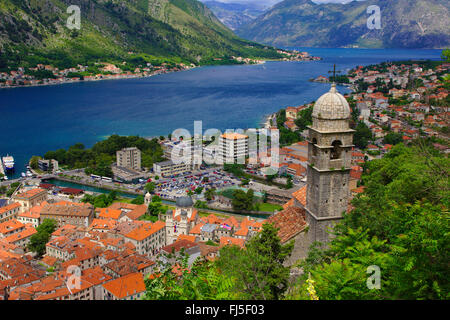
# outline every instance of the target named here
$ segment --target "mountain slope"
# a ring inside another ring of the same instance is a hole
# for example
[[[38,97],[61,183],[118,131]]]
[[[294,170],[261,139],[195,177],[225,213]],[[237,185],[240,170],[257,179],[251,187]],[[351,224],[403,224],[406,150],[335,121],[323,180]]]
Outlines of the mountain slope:
[[[342,47],[348,46],[369,47],[433,48],[442,48],[450,45],[450,1],[446,0],[375,0],[358,2],[354,1],[347,4],[316,4],[309,0],[285,0],[275,6],[252,22],[239,28],[236,33],[244,38],[263,43],[280,46]],[[381,29],[370,30],[367,26],[367,19],[371,16],[367,12],[368,5],[378,5],[381,10]]]
[[[146,60],[158,59],[206,64],[218,57],[234,56],[276,58],[280,57],[274,48],[270,48],[239,38],[223,25],[206,6],[195,0],[13,0],[1,0],[0,5],[0,46],[8,57],[8,64],[30,63],[46,60],[62,66],[67,66],[94,60],[107,58],[121,60],[132,52],[139,54]],[[66,27],[66,22],[70,14],[65,12],[70,5],[78,5],[81,11],[81,30],[71,30]]]
[[[225,3],[217,1],[202,1],[215,15],[223,24],[232,30],[236,30],[243,25],[248,23],[252,21],[257,17],[265,12],[269,7],[265,5],[260,3]]]

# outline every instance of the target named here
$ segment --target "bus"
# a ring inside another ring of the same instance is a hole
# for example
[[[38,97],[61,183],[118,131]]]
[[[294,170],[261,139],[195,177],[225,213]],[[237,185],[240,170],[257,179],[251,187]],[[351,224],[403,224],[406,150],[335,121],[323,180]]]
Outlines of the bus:
[[[95,180],[97,180],[101,179],[101,177],[97,175],[91,174],[91,178]]]
[[[103,177],[102,175],[101,179],[106,182],[112,182],[112,178],[107,177]]]

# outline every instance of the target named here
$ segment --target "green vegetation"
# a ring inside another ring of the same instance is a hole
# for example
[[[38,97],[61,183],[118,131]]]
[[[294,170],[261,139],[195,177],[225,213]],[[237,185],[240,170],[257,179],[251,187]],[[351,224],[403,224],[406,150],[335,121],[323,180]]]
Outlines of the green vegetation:
[[[131,202],[131,204],[141,205],[144,204],[145,200],[144,201],[144,196],[142,195],[137,196],[135,199],[134,198]]]
[[[307,125],[308,126],[312,125],[312,118],[313,106],[312,106],[305,109],[303,109],[298,112],[297,119],[296,118],[295,123],[297,126],[299,131],[303,131],[307,129]]]
[[[159,196],[154,196],[153,195],[152,200],[148,207],[148,212],[150,215],[153,222],[157,220],[159,214],[163,214],[167,212],[169,206],[163,205],[162,200]]]
[[[60,165],[64,165],[69,169],[85,168],[86,174],[94,174],[108,177],[112,177],[111,164],[115,161],[116,151],[130,147],[137,147],[142,153],[142,167],[152,167],[153,163],[163,160],[163,151],[156,138],[151,140],[144,139],[138,136],[125,136],[113,135],[105,140],[98,142],[90,149],[86,149],[84,145],[80,143],[70,146],[68,150],[62,149],[54,151],[48,151],[44,156],[45,159],[54,159],[58,161]]]
[[[0,186],[0,194],[5,194],[8,198],[11,197],[14,192],[20,184],[20,182],[15,182],[10,184],[9,188],[8,188],[5,186]]]
[[[403,142],[403,138],[402,140],[403,134],[399,133],[391,132],[384,137],[383,142],[384,144],[388,144],[395,145],[400,143]]]
[[[2,51],[0,55],[0,70],[16,69],[20,66],[34,68],[37,64],[52,65],[61,69],[81,65],[89,67],[88,73],[95,74],[99,73],[96,63],[103,62],[116,64],[124,71],[132,71],[138,67],[146,67],[148,63],[153,67],[165,64],[170,68],[180,63],[189,64],[197,64],[237,63],[231,56],[254,58],[278,59],[285,56],[277,53],[276,49],[239,38],[221,24],[201,2],[190,0],[153,0],[151,8],[147,1],[124,0],[120,1],[95,1],[90,3],[90,10],[81,10],[82,26],[80,30],[71,30],[66,27],[66,22],[70,14],[66,14],[67,4],[61,0],[48,0],[44,6],[38,1],[3,0],[0,9],[0,29],[5,36],[2,40]],[[40,79],[53,76],[48,70],[31,71]]]
[[[283,147],[287,145],[290,145],[296,142],[301,141],[301,137],[298,132],[295,132],[288,129],[283,125],[286,121],[286,109],[282,109],[277,113],[276,117],[276,121],[277,127],[279,131],[279,143],[280,147]]]
[[[251,188],[246,192],[240,189],[236,189],[233,193],[232,206],[234,211],[250,211],[254,209],[255,200],[254,196],[254,192]]]
[[[198,259],[189,270],[188,265],[188,256],[183,250],[178,254],[165,254],[167,261],[174,261],[178,268],[179,275],[173,271],[172,263],[165,263],[161,260],[157,261],[160,272],[155,276],[145,278],[146,288],[146,294],[143,299],[148,300],[228,300],[232,299],[253,300],[272,300],[281,298],[288,287],[289,269],[282,264],[292,251],[293,244],[281,245],[280,240],[277,235],[277,230],[270,224],[264,224],[262,232],[250,240],[244,249],[234,246],[226,246],[221,249],[219,259],[214,262]],[[237,274],[236,270],[241,270]]]
[[[327,248],[321,247],[318,243],[314,244],[306,259],[299,264],[304,268],[305,273],[296,287],[290,291],[289,298],[308,298],[306,280],[309,274],[319,299],[448,299],[450,289],[447,275],[450,248],[449,231],[449,187],[448,183],[449,159],[422,140],[415,140],[413,146],[409,147],[399,144],[381,159],[368,162],[362,179],[366,188],[365,192],[353,200],[353,209],[334,230],[336,237]],[[380,289],[369,290],[366,285],[368,276],[367,267],[377,265],[381,271]]]
[[[358,123],[355,129],[356,131],[354,134],[353,141],[355,145],[356,146],[361,149],[365,149],[369,143],[369,142],[373,140],[373,136],[371,131],[369,127],[363,122],[358,122]]]
[[[208,201],[211,201],[216,194],[216,189],[214,188],[210,188],[205,191],[205,196]]]
[[[30,166],[33,170],[37,170],[39,168],[38,165],[38,161],[43,158],[37,156],[33,156],[30,160]]]
[[[104,208],[108,207],[112,204],[114,203],[117,198],[117,191],[113,191],[108,194],[109,195],[103,194],[101,194],[97,196],[87,194],[82,198],[81,202],[85,203],[89,203],[93,205],[96,208]]]
[[[283,207],[281,205],[268,203],[259,203],[259,211],[270,212],[279,211],[283,210]]]
[[[204,244],[212,246],[218,246],[220,245],[215,242],[211,240],[209,240]]]
[[[55,220],[51,219],[45,219],[36,229],[37,233],[33,234],[30,238],[27,248],[31,251],[35,252],[38,256],[42,256],[46,250],[46,243],[50,240],[51,234],[55,231],[57,224]]]
[[[146,184],[144,188],[147,192],[152,193],[153,193],[155,188],[156,188],[156,186],[154,182],[150,182]]]
[[[281,299],[288,286],[289,272],[289,267],[282,266],[285,259],[291,254],[293,247],[293,242],[281,246],[280,240],[277,235],[277,229],[270,224],[264,224],[262,232],[249,240],[245,249],[240,248],[236,246],[226,246],[220,250],[220,257],[217,264],[226,276],[235,279],[231,292],[237,295],[242,299],[247,300],[274,300]]]
[[[205,201],[197,200],[194,205],[195,208],[206,209],[208,209],[207,203]]]

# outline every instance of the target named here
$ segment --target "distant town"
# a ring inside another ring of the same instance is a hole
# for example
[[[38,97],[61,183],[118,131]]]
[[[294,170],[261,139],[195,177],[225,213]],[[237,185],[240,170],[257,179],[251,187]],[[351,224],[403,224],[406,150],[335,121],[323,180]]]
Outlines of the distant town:
[[[51,85],[79,82],[80,81],[93,81],[113,79],[119,79],[148,77],[166,73],[187,70],[197,67],[195,64],[186,64],[182,63],[174,64],[163,63],[160,65],[154,65],[147,63],[138,67],[130,71],[124,71],[120,68],[127,65],[124,60],[121,64],[115,64],[107,62],[100,62],[96,63],[95,74],[88,66],[78,65],[70,68],[60,69],[51,65],[38,64],[34,67],[28,68],[20,67],[16,70],[11,70],[8,72],[0,72],[0,88],[6,88],[30,86]],[[316,61],[321,59],[318,57],[311,56],[306,52],[282,50],[277,50],[277,52],[285,56],[281,61]],[[212,60],[217,63],[226,63],[243,64],[261,64],[266,61],[262,60],[232,56],[229,60],[223,62],[224,58],[216,58]],[[133,55],[133,52],[128,53]]]

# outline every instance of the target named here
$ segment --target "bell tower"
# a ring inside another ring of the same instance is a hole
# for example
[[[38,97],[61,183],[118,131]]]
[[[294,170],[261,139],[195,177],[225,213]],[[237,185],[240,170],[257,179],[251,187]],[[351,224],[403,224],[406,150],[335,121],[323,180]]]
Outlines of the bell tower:
[[[329,92],[321,96],[316,102],[313,108],[312,119],[313,123],[309,128],[307,181],[306,208],[306,221],[309,226],[309,242],[317,241],[324,242],[329,242],[329,235],[327,231],[339,220],[347,209],[349,198],[349,177],[351,166],[351,152],[353,145],[353,136],[354,130],[350,129],[349,122],[351,115],[349,104],[343,96],[337,92],[334,82]]]

